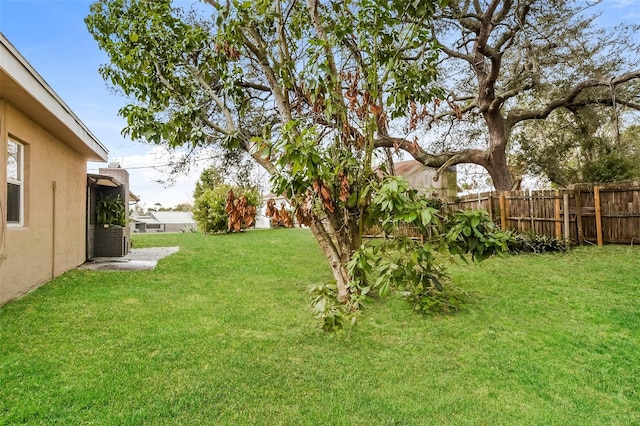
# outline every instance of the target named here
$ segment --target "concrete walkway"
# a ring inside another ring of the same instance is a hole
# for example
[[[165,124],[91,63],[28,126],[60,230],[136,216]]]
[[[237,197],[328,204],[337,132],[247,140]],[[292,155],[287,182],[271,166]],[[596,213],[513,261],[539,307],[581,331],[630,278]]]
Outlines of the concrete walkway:
[[[158,247],[154,248],[149,248],[131,249],[130,253],[122,257],[99,257],[85,263],[77,268],[83,270],[118,271],[127,271],[150,270],[155,269],[158,260],[175,253],[179,251],[179,247]]]

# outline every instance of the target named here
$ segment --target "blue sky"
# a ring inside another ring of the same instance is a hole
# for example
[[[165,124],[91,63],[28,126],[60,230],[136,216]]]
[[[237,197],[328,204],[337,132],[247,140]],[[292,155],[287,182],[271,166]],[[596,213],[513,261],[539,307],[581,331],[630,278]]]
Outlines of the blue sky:
[[[83,0],[0,0],[0,30],[108,149],[110,160],[120,161],[122,166],[129,169],[132,192],[141,197],[141,204],[150,207],[159,202],[164,206],[173,206],[179,203],[192,201],[192,193],[202,166],[192,169],[189,175],[179,175],[172,187],[156,182],[166,177],[166,171],[153,169],[149,166],[168,163],[169,155],[164,149],[126,139],[120,133],[126,122],[116,113],[127,101],[109,89],[97,71],[99,66],[107,61],[107,56],[101,51],[87,30],[83,20],[88,13],[91,1]],[[89,172],[97,172],[98,167],[105,167],[107,163],[89,163]],[[184,0],[183,4],[187,7],[197,0]]]
[[[83,0],[0,0],[0,30],[62,98],[108,149],[110,160],[120,161],[122,166],[129,169],[131,176],[131,190],[141,197],[141,203],[149,207],[158,202],[165,206],[171,206],[183,202],[191,202],[191,196],[202,165],[192,170],[188,176],[179,176],[174,185],[168,187],[155,181],[164,177],[163,171],[147,167],[167,163],[170,154],[160,148],[126,139],[119,133],[126,123],[116,113],[127,101],[109,90],[98,73],[98,67],[107,61],[106,55],[98,49],[96,44],[87,31],[83,19],[88,14],[91,1]],[[640,0],[606,0],[599,6],[603,13],[601,20],[603,25],[611,26],[621,22],[640,23]],[[184,0],[175,2],[186,7],[192,4],[197,0]],[[90,164],[90,169],[97,169],[105,164]]]

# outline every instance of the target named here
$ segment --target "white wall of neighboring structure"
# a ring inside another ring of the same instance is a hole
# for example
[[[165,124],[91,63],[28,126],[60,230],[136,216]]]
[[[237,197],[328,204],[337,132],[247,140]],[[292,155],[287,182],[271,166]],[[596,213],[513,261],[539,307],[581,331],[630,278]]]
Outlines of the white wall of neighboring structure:
[[[153,232],[180,232],[197,228],[192,212],[163,211],[165,212],[150,212],[145,216],[135,215],[131,217],[131,231],[137,233],[144,232],[148,233]]]

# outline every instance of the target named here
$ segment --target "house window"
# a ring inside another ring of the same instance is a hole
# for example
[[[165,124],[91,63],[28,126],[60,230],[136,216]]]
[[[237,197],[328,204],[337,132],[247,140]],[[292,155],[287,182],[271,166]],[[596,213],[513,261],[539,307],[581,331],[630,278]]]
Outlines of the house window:
[[[7,222],[9,226],[20,226],[23,224],[24,210],[24,178],[23,174],[24,168],[24,148],[22,144],[10,140],[8,141],[7,160],[7,200],[6,204],[7,208]]]
[[[146,226],[146,230],[149,231],[160,232],[161,230],[161,224],[157,223],[147,223]]]

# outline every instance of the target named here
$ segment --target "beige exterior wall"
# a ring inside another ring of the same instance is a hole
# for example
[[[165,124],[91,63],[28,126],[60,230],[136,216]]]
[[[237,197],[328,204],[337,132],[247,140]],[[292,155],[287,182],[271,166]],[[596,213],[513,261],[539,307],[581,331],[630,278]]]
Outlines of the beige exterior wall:
[[[7,302],[46,282],[56,276],[84,262],[86,254],[86,159],[24,115],[10,104],[0,100],[0,183],[0,200],[4,204],[6,200],[6,164],[7,142],[10,137],[24,145],[24,227],[7,227],[4,219],[0,231],[0,305]]]
[[[433,168],[427,168],[426,166],[422,166],[413,173],[405,177],[410,185],[429,194],[436,193],[438,197],[445,198],[457,196],[457,172],[450,170],[446,170],[442,173],[437,181],[433,180],[437,170]]]

